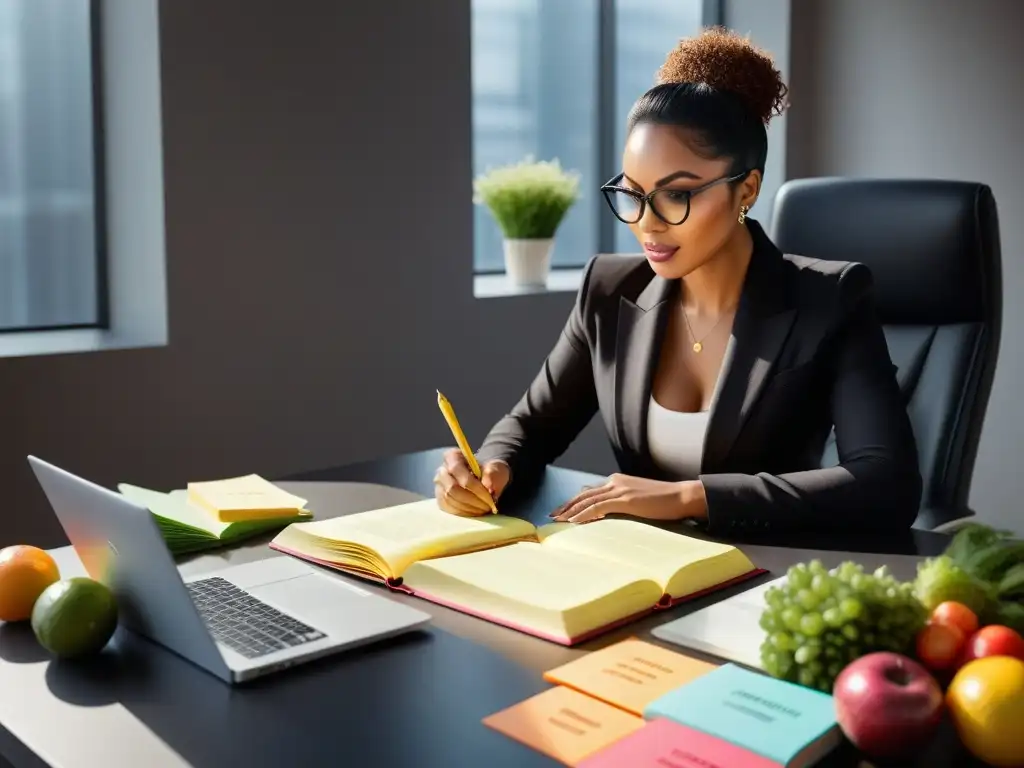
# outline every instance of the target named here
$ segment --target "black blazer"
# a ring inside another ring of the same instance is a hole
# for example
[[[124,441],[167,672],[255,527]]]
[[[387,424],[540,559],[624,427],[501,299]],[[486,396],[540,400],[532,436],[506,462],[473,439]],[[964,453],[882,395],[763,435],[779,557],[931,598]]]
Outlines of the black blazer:
[[[700,478],[706,490],[709,531],[723,533],[736,529],[861,531],[910,528],[918,512],[922,490],[914,436],[873,300],[871,273],[864,265],[782,255],[755,221],[747,220],[755,244],[707,429]],[[679,297],[680,283],[656,276],[642,256],[601,255],[587,264],[577,301],[557,343],[522,399],[490,432],[477,455],[481,462],[500,458],[510,464],[514,477],[541,469],[563,453],[596,412],[600,414],[622,473],[670,480],[652,463],[645,430],[653,375],[670,308]],[[839,458],[838,466],[822,468],[823,447],[834,426]]]

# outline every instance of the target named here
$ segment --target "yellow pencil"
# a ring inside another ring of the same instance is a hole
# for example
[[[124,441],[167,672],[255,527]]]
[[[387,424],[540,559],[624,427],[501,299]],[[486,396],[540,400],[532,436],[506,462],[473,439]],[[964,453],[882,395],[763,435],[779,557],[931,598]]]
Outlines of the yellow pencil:
[[[482,479],[482,470],[468,442],[449,401],[441,392],[437,390],[437,403],[454,437],[472,472],[478,479]],[[497,514],[498,511],[494,500],[488,497],[489,505],[493,513]]]

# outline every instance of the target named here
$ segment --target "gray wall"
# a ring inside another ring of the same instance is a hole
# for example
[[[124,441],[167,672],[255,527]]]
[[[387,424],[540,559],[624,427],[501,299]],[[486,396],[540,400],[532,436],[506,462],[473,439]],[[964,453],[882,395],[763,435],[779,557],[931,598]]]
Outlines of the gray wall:
[[[1024,307],[1013,299],[1015,286],[1024,285],[1024,218],[1024,191],[1020,176],[1024,154],[1024,98],[1020,80],[1024,59],[1019,33],[1024,26],[1024,4],[1018,0],[896,0],[794,0],[791,63],[793,69],[788,159],[790,177],[821,175],[946,178],[980,181],[991,185],[1000,211],[1005,292],[1004,327],[999,365],[974,477],[972,504],[982,517],[1024,533],[1024,509],[1020,504],[1020,445],[1024,436],[1024,410],[1020,398],[1024,344],[1019,330],[1024,324]]]
[[[284,11],[276,0],[176,0],[162,3],[163,84],[170,346],[164,349],[0,360],[0,545],[20,541],[49,546],[64,540],[26,465],[25,454],[35,453],[106,484],[126,481],[168,489],[192,479],[255,471],[269,476],[451,443],[433,396],[438,387],[452,399],[467,432],[476,440],[518,396],[555,340],[572,302],[569,294],[478,300],[472,294],[469,0],[365,2],[354,12],[347,3],[306,0]],[[611,468],[611,453],[595,422],[564,463],[603,471]]]

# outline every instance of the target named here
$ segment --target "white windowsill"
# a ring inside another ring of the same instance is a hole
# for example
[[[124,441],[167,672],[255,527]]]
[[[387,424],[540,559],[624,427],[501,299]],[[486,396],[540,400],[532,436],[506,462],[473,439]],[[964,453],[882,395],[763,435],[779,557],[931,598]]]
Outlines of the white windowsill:
[[[59,330],[39,330],[20,332],[12,332],[0,334],[0,358],[92,352],[117,349],[125,349],[158,346],[167,342],[148,336],[133,338],[127,337],[112,330],[96,329],[63,329]]]
[[[550,271],[546,285],[525,287],[514,285],[505,273],[474,275],[474,298],[488,298],[557,293],[576,293],[579,289],[582,277],[583,268],[557,268]]]

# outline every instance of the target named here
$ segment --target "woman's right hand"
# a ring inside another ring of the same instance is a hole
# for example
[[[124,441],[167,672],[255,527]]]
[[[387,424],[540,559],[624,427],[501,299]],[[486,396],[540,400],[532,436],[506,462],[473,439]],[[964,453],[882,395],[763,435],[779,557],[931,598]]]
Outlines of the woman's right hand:
[[[441,509],[452,514],[463,516],[479,516],[491,513],[490,499],[497,500],[510,480],[511,472],[509,465],[502,461],[488,462],[481,467],[482,479],[476,478],[461,451],[457,449],[451,449],[445,453],[443,463],[434,476],[435,497]]]

